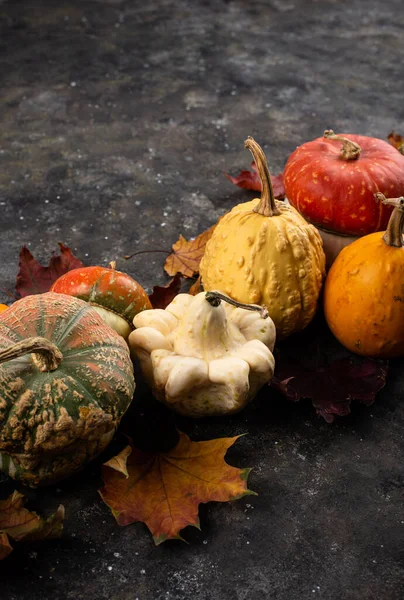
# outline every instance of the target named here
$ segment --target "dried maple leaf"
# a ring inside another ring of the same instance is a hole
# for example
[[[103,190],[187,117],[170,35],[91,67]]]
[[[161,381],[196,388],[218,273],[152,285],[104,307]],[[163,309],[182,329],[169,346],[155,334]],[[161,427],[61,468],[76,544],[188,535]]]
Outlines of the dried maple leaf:
[[[47,292],[51,286],[60,276],[73,269],[79,268],[84,266],[82,262],[73,255],[69,247],[59,243],[60,255],[53,254],[47,267],[41,266],[33,256],[29,249],[25,246],[21,247],[19,261],[19,271],[17,275],[16,290],[20,297]]]
[[[191,295],[195,296],[196,295],[202,291],[201,284],[201,277],[199,276],[192,286],[190,288],[188,293]]]
[[[9,539],[6,533],[2,532],[0,532],[0,561],[7,557],[12,551],[13,549],[11,545],[10,544]]]
[[[257,191],[262,191],[262,185],[258,173],[255,161],[251,162],[252,171],[242,170],[238,176],[233,177],[225,173],[225,176],[234,184],[242,188]],[[282,201],[285,197],[285,191],[283,181],[283,174],[281,173],[275,176],[271,175],[271,180],[275,198]]]
[[[393,131],[391,131],[389,135],[387,137],[389,143],[393,146],[402,154],[404,154],[404,139],[402,135],[398,134]]]
[[[247,489],[247,480],[249,469],[240,470],[229,465],[223,459],[229,447],[240,437],[224,438],[201,442],[192,442],[186,434],[179,432],[179,441],[175,447],[166,453],[151,453],[140,451],[132,445],[127,447],[116,457],[103,466],[104,487],[100,491],[101,497],[110,508],[119,525],[127,525],[137,521],[143,521],[148,527],[157,545],[168,539],[182,539],[178,533],[188,525],[199,527],[198,510],[199,504],[211,501],[226,502],[253,493]]]
[[[367,405],[373,404],[376,394],[385,386],[388,369],[387,363],[365,359],[355,364],[351,358],[343,358],[314,369],[307,368],[295,360],[289,358],[284,362],[281,355],[277,361],[275,373],[271,385],[286,396],[290,400],[295,402],[303,398],[310,398],[317,413],[330,423],[334,420],[334,415],[344,416],[350,413],[350,404],[353,399],[358,400]]]
[[[181,276],[178,272],[166,286],[154,286],[152,292],[149,297],[151,303],[154,309],[158,308],[160,309],[164,309],[171,303],[175,296],[179,293],[181,286]]]
[[[30,511],[24,507],[25,497],[16,490],[5,500],[0,501],[0,560],[6,557],[12,550],[10,539],[14,541],[28,541],[48,539],[54,539],[60,537],[63,529],[64,507],[60,505],[56,513],[46,520],[35,513]]]
[[[168,275],[173,276],[179,273],[188,278],[199,272],[199,265],[204,253],[206,244],[212,236],[214,229],[216,225],[214,225],[196,237],[188,241],[181,235],[176,243],[172,247],[172,252],[166,260],[164,268]]]

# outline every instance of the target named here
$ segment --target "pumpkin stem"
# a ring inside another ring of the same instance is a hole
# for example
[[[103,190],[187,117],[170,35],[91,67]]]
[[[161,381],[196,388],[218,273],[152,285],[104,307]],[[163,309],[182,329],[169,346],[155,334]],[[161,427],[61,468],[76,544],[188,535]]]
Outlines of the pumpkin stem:
[[[265,305],[247,304],[241,303],[231,298],[220,292],[216,291],[210,291],[205,293],[205,299],[214,307],[218,307],[222,300],[234,306],[248,310],[260,312],[260,316],[265,319],[269,317],[268,311]]]
[[[260,202],[253,210],[255,212],[265,216],[270,216],[279,215],[280,212],[276,204],[271,179],[265,155],[262,149],[256,141],[250,136],[249,136],[245,142],[244,146],[251,151],[257,167],[260,180],[262,184],[262,192]]]
[[[113,271],[116,270],[116,261],[111,261],[109,264],[109,266]]]
[[[336,141],[342,141],[343,145],[341,149],[341,158],[345,160],[355,160],[359,158],[361,150],[360,146],[355,142],[343,136],[336,135],[333,130],[327,130],[323,133],[324,138]]]
[[[399,248],[404,246],[403,240],[404,226],[404,197],[394,198],[387,198],[381,193],[379,192],[374,195],[376,200],[380,200],[384,204],[394,206],[394,209],[391,215],[385,232],[383,238],[384,242],[389,246]]]
[[[0,363],[6,362],[30,353],[32,354],[32,360],[38,370],[42,372],[53,371],[57,369],[63,359],[63,355],[54,343],[43,337],[33,337],[21,341],[8,348],[0,351]]]

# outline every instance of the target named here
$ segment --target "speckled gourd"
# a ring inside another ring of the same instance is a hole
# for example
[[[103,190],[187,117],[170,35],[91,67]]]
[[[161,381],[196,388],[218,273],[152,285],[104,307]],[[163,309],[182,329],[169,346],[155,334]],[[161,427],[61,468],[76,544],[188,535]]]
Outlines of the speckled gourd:
[[[252,152],[257,166],[263,189],[261,198],[237,205],[219,221],[207,246],[199,269],[205,290],[219,290],[239,301],[266,305],[276,328],[278,339],[282,339],[307,326],[315,314],[325,272],[325,258],[320,235],[313,225],[308,224],[302,216],[290,205],[275,200],[265,156],[259,145],[249,136],[244,145]]]
[[[101,452],[109,443],[120,420],[131,402],[135,385],[132,365],[127,344],[113,329],[106,325],[99,314],[84,301],[66,295],[49,292],[45,294],[29,296],[18,301],[0,315],[0,469],[31,486],[49,484],[66,477],[83,466]]]
[[[201,293],[194,296],[180,293],[165,310],[158,309],[142,311],[134,319],[135,330],[129,335],[129,345],[140,360],[142,371],[156,398],[178,413],[192,417],[230,414],[241,410],[256,394],[259,389],[273,377],[274,359],[272,352],[275,341],[275,327],[266,310],[257,305],[241,305],[217,292]]]

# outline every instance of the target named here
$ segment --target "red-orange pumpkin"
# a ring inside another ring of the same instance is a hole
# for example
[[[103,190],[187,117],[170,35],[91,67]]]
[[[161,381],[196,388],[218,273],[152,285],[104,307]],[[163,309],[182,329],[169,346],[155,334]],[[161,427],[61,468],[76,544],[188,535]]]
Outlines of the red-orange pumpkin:
[[[385,230],[392,210],[390,206],[385,205],[375,197],[375,192],[382,192],[386,197],[401,196],[404,192],[404,156],[388,143],[376,138],[350,134],[335,134],[331,131],[326,131],[323,136],[299,146],[289,157],[284,170],[284,182],[286,194],[289,201],[307,220],[318,228],[323,237],[324,249],[330,265],[343,246],[349,244],[357,237],[378,231]]]
[[[32,486],[51,483],[68,476],[101,452],[110,441],[121,418],[130,404],[135,387],[132,364],[126,342],[105,323],[97,312],[83,301],[66,295],[51,293],[28,296],[16,302],[0,315],[0,469]]]
[[[361,355],[379,358],[390,358],[404,355],[404,253],[403,240],[404,218],[404,197],[387,200],[380,195],[378,200],[395,207],[386,232],[376,232],[363,237],[342,250],[329,271],[324,288],[324,309],[327,322],[332,332],[343,345],[351,351]]]
[[[87,302],[95,308],[107,323],[121,335],[126,338],[133,329],[133,318],[141,311],[152,308],[149,298],[141,285],[127,274],[116,270],[112,262],[112,268],[93,266],[80,268],[69,271],[54,282],[51,291],[77,297]]]

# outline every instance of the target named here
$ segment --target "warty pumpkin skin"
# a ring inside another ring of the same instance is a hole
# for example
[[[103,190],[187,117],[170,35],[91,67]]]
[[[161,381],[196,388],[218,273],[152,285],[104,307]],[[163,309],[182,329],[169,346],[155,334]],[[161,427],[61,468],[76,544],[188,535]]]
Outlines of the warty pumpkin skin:
[[[83,466],[101,452],[109,443],[120,420],[131,402],[135,385],[132,364],[126,342],[104,322],[98,313],[83,301],[69,296],[51,293],[29,296],[16,302],[0,315],[0,410],[0,468],[12,477],[32,486],[49,484],[66,477]],[[15,345],[29,346],[33,340],[42,340],[43,350],[22,355],[3,363],[5,353],[15,353]]]
[[[404,198],[386,199],[379,193],[379,199],[395,207],[386,232],[378,232],[362,237],[341,251],[329,271],[324,288],[324,309],[327,322],[335,337],[349,350],[360,355],[376,358],[392,358],[404,355],[404,251],[402,238],[404,221]]]
[[[263,186],[262,197],[236,206],[220,219],[207,245],[200,267],[204,290],[220,290],[239,302],[265,304],[276,327],[277,339],[282,339],[307,326],[315,314],[325,272],[325,258],[319,233],[291,206],[274,199],[269,173],[264,154],[256,142],[250,138],[245,143],[254,156]]]

